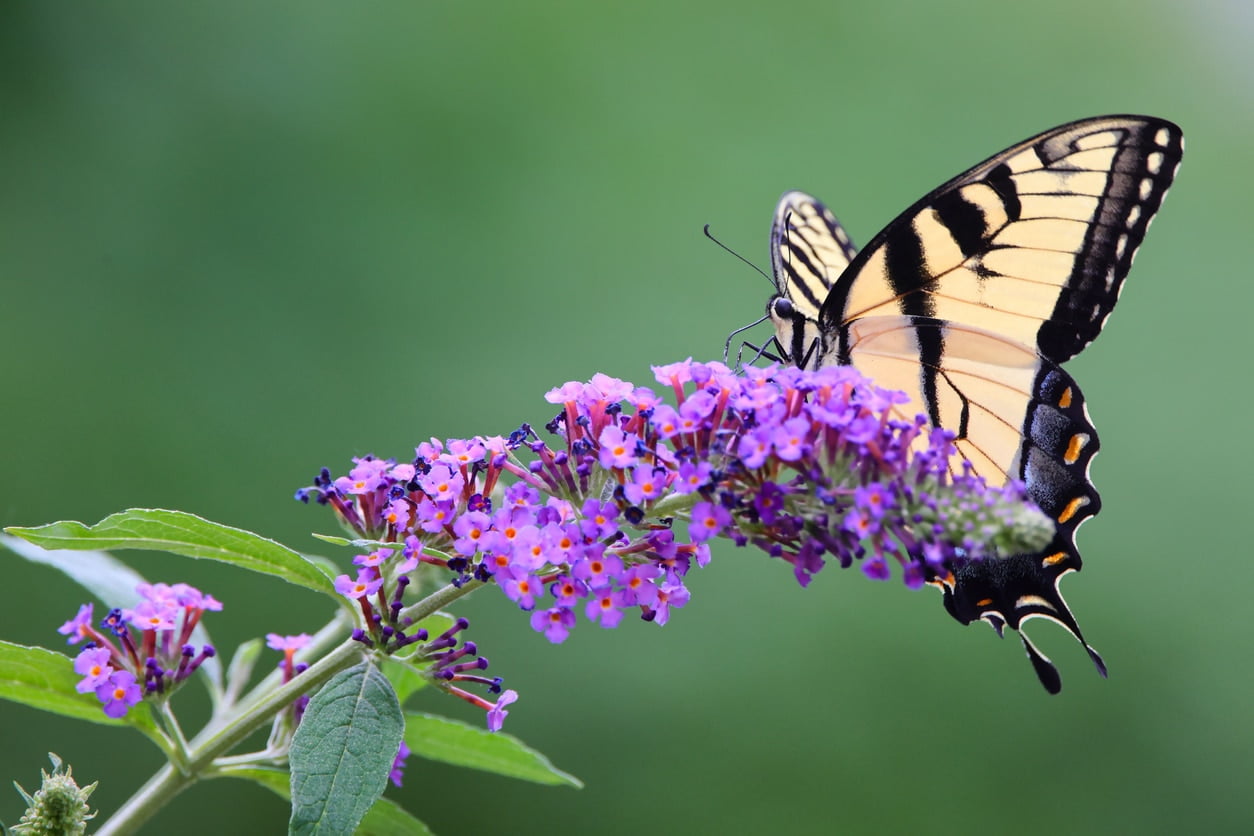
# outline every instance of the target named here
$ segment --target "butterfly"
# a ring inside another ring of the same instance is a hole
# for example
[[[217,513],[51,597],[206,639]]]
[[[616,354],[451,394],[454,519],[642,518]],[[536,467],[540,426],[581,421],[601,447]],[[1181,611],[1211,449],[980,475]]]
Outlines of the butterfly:
[[[1018,632],[1037,676],[1050,694],[1061,691],[1060,673],[1019,628],[1027,619],[1044,618],[1060,624],[1082,644],[1103,677],[1107,672],[1102,658],[1086,640],[1057,586],[1061,577],[1082,567],[1074,536],[1079,525],[1100,511],[1100,499],[1087,473],[1099,445],[1079,387],[1061,366],[1096,338],[1114,306],[1137,249],[1179,166],[1183,149],[1182,131],[1170,121],[1144,116],[1114,115],[1085,119],[1056,127],[1000,152],[933,190],[897,217],[859,252],[833,214],[818,200],[797,190],[782,195],[771,230],[771,258],[777,292],[766,305],[779,358],[803,368],[850,364],[884,388],[906,391],[911,401],[896,408],[906,422],[919,413],[955,434],[954,472],[961,472],[964,460],[991,485],[1022,479],[1032,500],[1057,523],[1053,540],[1043,552],[973,562],[928,581],[942,590],[946,610],[963,625],[983,619],[1001,636],[1006,625]]]

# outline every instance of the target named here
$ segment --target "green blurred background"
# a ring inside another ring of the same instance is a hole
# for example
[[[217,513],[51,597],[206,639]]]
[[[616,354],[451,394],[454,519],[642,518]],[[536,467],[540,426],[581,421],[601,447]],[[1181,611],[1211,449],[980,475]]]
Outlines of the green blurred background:
[[[760,315],[770,285],[701,237],[701,224],[762,265],[773,204],[782,190],[802,187],[829,201],[859,243],[931,187],[998,149],[1065,120],[1107,112],[1144,112],[1177,120],[1187,135],[1186,162],[1099,346],[1072,363],[1104,442],[1094,470],[1106,509],[1080,536],[1087,569],[1063,588],[1112,675],[1103,682],[1068,636],[1039,621],[1032,634],[1063,670],[1065,692],[1051,699],[1041,690],[1017,642],[951,621],[937,596],[831,569],[802,591],[784,565],[729,547],[691,581],[695,598],[665,629],[630,621],[614,632],[583,625],[564,646],[550,646],[504,598],[485,591],[461,608],[495,671],[522,694],[506,728],[588,783],[583,791],[535,787],[414,760],[398,800],[444,834],[704,832],[1250,832],[1250,573],[1238,480],[1251,472],[1249,204],[1254,15],[1242,2],[1002,3],[557,2],[4,4],[0,11],[0,371],[6,397],[0,427],[0,524],[91,521],[132,505],[181,508],[315,550],[309,531],[334,529],[329,513],[291,501],[323,463],[342,473],[354,454],[406,456],[428,436],[492,434],[550,416],[545,389],[601,371],[645,383],[652,363],[719,356],[726,332]],[[138,737],[3,705],[0,779],[33,786],[49,749],[101,786],[92,800],[111,812],[161,761]],[[209,624],[224,651],[250,636],[315,629],[330,609],[305,591],[180,558],[134,553],[127,558],[152,579],[195,582],[228,604]],[[150,833],[280,832],[287,820],[283,802],[249,785],[214,782],[191,788],[149,826]],[[85,595],[55,574],[6,555],[4,638],[49,645]],[[482,716],[434,696],[423,707],[480,722]],[[0,817],[12,824],[22,810],[17,794],[0,788]]]

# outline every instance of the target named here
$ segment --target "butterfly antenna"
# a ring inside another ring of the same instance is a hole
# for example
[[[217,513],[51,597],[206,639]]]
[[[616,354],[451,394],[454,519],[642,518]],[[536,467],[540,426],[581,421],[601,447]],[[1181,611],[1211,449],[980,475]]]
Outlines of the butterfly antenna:
[[[717,239],[710,231],[710,224],[704,226],[704,235],[727,252],[751,267],[769,281],[773,282],[775,281],[759,267]]]

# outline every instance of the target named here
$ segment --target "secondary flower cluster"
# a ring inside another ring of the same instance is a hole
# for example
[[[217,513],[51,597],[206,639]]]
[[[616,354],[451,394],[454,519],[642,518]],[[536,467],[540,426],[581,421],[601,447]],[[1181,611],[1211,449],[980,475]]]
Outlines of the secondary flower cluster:
[[[215,655],[214,647],[206,645],[198,650],[189,641],[204,612],[222,610],[222,603],[186,584],[145,584],[136,587],[142,600],[132,609],[113,609],[99,622],[99,629],[93,623],[93,604],[81,605],[78,614],[58,629],[70,645],[86,639],[88,643],[75,659],[74,668],[83,678],[76,686],[78,693],[94,693],[102,703],[105,715],[116,718],[123,716],[146,695],[167,695],[192,674],[206,659]]]
[[[720,534],[788,561],[803,585],[832,557],[844,567],[859,561],[868,577],[885,578],[894,559],[910,587],[949,573],[963,562],[1042,548],[1052,535],[1052,523],[1030,504],[1020,483],[991,488],[960,460],[948,432],[929,428],[924,416],[904,421],[897,415],[906,396],[878,388],[849,367],[747,369],[738,376],[721,364],[686,362],[655,368],[656,380],[674,394],[673,406],[652,391],[603,375],[554,389],[546,397],[562,410],[546,428],[558,438],[552,447],[526,425],[508,436],[423,442],[408,463],[365,456],[343,478],[324,471],[296,497],[330,505],[354,536],[403,546],[405,572],[425,563],[451,570],[454,583],[493,582],[530,617],[533,628],[560,643],[576,624],[578,612],[604,627],[615,627],[629,608],[660,624],[689,599],[684,579],[693,562],[702,567],[709,559],[708,540]],[[368,595],[379,573],[367,571],[341,580]],[[386,560],[395,545],[358,559]],[[675,520],[687,520],[687,540],[677,535]],[[398,607],[399,593],[380,605]]]

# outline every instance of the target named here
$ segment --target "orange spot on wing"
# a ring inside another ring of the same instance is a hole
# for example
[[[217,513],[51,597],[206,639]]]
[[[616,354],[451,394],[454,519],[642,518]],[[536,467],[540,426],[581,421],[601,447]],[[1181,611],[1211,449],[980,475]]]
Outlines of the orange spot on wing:
[[[1064,524],[1068,522],[1075,514],[1079,509],[1088,503],[1087,497],[1083,496],[1079,496],[1072,499],[1065,507],[1059,515],[1057,519],[1059,523]]]
[[[1071,437],[1063,457],[1066,464],[1071,464],[1075,463],[1088,440],[1087,434],[1081,433],[1077,433]]]
[[[1059,407],[1066,408],[1070,406],[1072,402],[1073,395],[1071,387],[1067,387],[1062,393],[1058,401]]]
[[[989,598],[984,598],[975,603],[977,607],[982,607],[989,606],[993,604],[993,599]]]
[[[1068,556],[1066,552],[1057,552],[1043,558],[1042,564],[1046,566],[1057,564],[1065,560]]]

